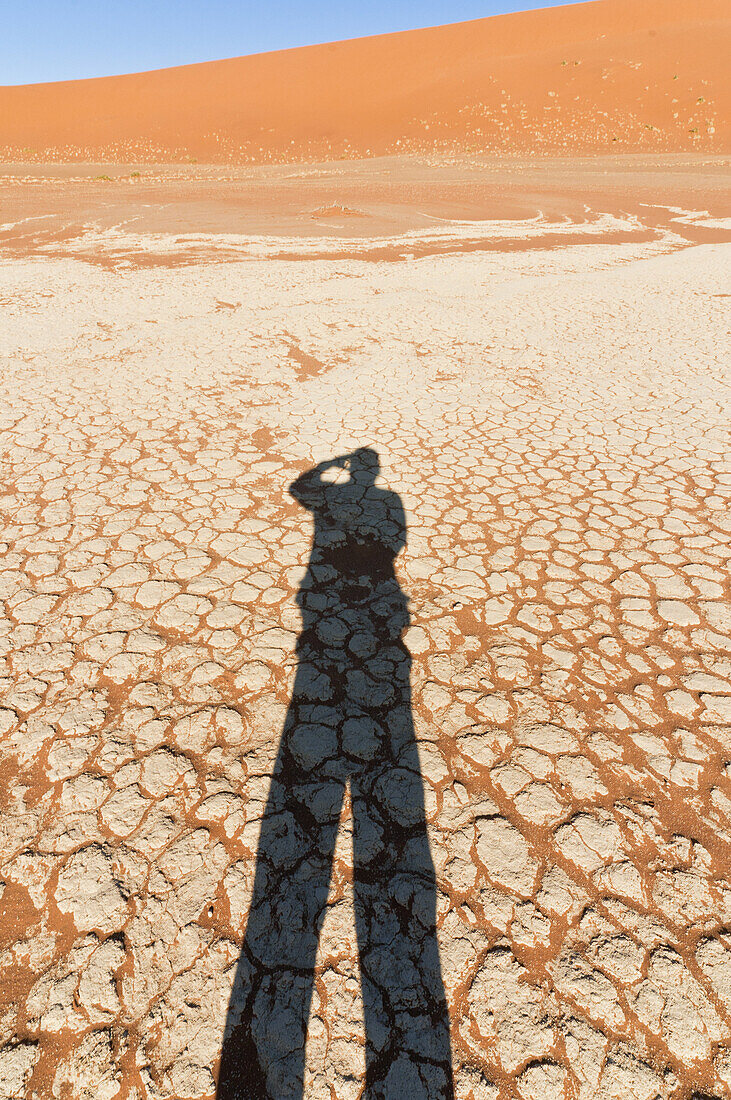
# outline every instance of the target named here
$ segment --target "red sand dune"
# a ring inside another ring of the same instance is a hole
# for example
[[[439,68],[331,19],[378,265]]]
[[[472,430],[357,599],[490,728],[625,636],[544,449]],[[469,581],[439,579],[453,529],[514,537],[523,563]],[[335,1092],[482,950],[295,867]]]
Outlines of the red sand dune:
[[[601,0],[426,29],[123,76],[52,84],[0,88],[0,155],[4,160],[185,161],[255,163],[409,152],[546,152],[730,150],[728,59],[731,55],[731,8],[725,0]]]

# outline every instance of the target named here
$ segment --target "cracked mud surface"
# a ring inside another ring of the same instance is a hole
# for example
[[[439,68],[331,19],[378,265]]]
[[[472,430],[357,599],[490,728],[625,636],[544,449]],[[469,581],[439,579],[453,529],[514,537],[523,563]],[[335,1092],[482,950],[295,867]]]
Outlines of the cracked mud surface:
[[[360,917],[366,941],[378,926],[377,949],[366,962],[381,990],[394,982],[388,951],[435,936],[450,1027],[454,1091],[459,1100],[687,1100],[694,1093],[731,1098],[731,611],[729,601],[727,249],[719,243],[678,250],[662,241],[436,256],[400,263],[253,257],[158,267],[99,267],[70,255],[3,261],[0,1096],[95,1100],[191,1100],[214,1095],[224,1036],[255,1009],[236,998],[247,978],[245,959],[263,967],[260,990],[285,966],[279,937],[286,939],[293,920],[281,908],[297,891],[273,886],[247,925],[258,851],[282,878],[295,834],[266,833],[261,825],[288,711],[293,732],[282,789],[291,809],[292,790],[314,768],[326,767],[338,793],[295,838],[300,858],[335,864],[329,883],[318,870],[323,909],[305,1051],[286,1018],[263,1069],[277,1100],[295,1096],[286,1065],[304,1060],[304,1095],[320,1100],[361,1096],[366,1065],[364,1015],[382,1059],[372,1097],[448,1095],[443,1071],[427,1073],[415,1053],[428,980],[439,964],[419,954],[413,1004],[379,1038],[377,997],[364,995],[356,948],[359,824],[388,809],[399,829],[420,833],[430,845],[410,866],[432,898],[371,875],[364,912],[398,890],[399,929]],[[381,457],[378,491],[398,495],[405,509],[405,544],[384,574],[382,634],[356,620],[341,628],[302,593],[329,604],[338,583],[326,574],[307,586],[314,523],[287,488],[317,464],[354,449],[373,447]],[[357,649],[361,677],[410,700],[411,741],[398,740],[379,790],[357,793],[380,733],[366,729],[372,699],[355,728],[306,707],[352,707],[359,685],[328,700],[322,661],[333,672],[346,645]],[[314,671],[302,687],[303,653],[321,625]],[[295,1016],[301,994],[280,983],[278,1008]]]

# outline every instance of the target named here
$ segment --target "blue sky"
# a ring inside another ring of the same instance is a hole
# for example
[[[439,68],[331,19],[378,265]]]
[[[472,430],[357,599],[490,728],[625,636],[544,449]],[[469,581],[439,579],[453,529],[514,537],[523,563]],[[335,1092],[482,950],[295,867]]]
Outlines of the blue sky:
[[[541,2],[501,0],[273,0],[255,3],[250,0],[27,0],[4,0],[0,25],[0,84],[34,83],[138,71],[354,37],[479,18],[508,11],[551,6],[550,0]]]

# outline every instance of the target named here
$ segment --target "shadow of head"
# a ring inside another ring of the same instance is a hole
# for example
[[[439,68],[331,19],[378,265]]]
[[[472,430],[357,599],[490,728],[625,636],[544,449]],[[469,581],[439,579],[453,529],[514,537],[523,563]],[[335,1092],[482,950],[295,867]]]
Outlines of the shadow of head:
[[[380,461],[378,452],[371,448],[364,447],[356,450],[350,455],[348,467],[351,479],[365,483],[374,483],[380,471]]]
[[[380,472],[380,461],[378,453],[371,448],[363,447],[336,459],[323,471],[322,480],[326,483],[337,484],[340,488],[347,486],[361,490],[366,490],[374,484]]]

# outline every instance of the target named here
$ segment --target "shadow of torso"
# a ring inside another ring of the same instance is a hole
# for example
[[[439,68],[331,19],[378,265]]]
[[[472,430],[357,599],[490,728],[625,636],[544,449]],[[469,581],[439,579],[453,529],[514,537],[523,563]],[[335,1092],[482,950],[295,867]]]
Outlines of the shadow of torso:
[[[394,559],[406,542],[405,516],[399,495],[376,486],[371,472],[334,483],[322,479],[328,463],[298,477],[289,492],[314,515],[313,543],[308,568],[297,597],[303,623],[297,645],[298,667],[262,825],[247,930],[233,990],[219,1077],[218,1100],[303,1100],[304,1056],[319,933],[326,909],[334,847],[346,785],[350,786],[353,813],[354,901],[366,1038],[365,1098],[376,1100],[451,1098],[453,1094],[448,1020],[435,931],[436,886],[427,835],[423,793],[411,711],[410,658],[402,637],[409,620],[407,602],[394,571]]]

